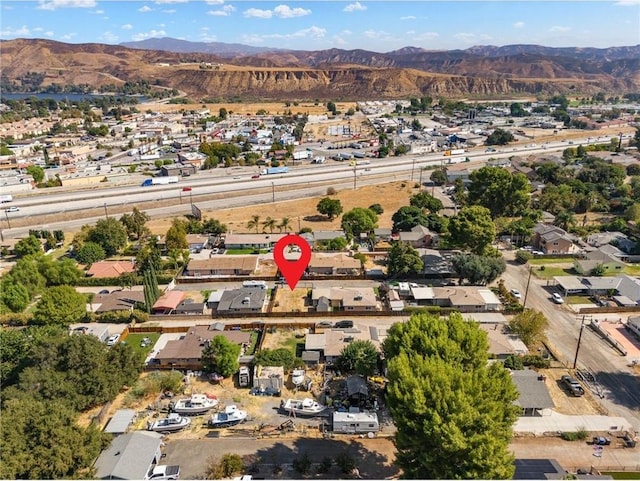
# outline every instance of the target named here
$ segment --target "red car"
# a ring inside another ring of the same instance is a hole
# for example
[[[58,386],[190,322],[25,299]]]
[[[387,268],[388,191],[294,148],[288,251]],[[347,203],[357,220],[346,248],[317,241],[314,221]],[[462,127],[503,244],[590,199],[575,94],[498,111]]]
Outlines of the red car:
[[[260,178],[260,174],[256,174],[252,176],[251,179],[256,179]]]

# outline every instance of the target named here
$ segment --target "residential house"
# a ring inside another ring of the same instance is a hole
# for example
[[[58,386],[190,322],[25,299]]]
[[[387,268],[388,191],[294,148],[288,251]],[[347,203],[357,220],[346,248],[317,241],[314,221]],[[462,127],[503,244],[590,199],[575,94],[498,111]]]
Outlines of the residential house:
[[[152,466],[160,462],[161,458],[162,435],[158,433],[145,431],[135,431],[131,433],[121,435],[114,438],[108,448],[103,451],[94,463],[95,475],[97,479],[144,480]]]
[[[313,237],[313,242],[312,247],[318,248],[321,247],[329,241],[337,238],[341,238],[346,240],[346,234],[341,230],[337,230],[333,231],[315,231],[312,233]]]
[[[259,392],[280,395],[281,391],[284,386],[285,380],[284,368],[281,366],[262,366],[258,364],[254,367],[253,384],[253,389]]]
[[[273,247],[279,240],[289,234],[264,234],[227,234],[224,239],[225,249],[265,249]]]
[[[511,333],[503,322],[480,322],[479,320],[478,325],[486,333],[489,344],[489,352],[497,359],[502,360],[511,355],[525,355],[529,353],[528,348],[517,335]]]
[[[184,299],[174,310],[173,314],[180,315],[204,315],[205,303],[201,302],[195,302],[191,299]]]
[[[629,317],[626,324],[627,328],[632,331],[635,335],[640,337],[640,316],[635,316],[637,317]]]
[[[327,363],[335,362],[343,349],[355,340],[369,340],[380,350],[380,341],[373,337],[370,329],[360,329],[357,327],[346,329],[325,329],[322,333],[312,334],[308,334],[305,338],[305,351],[310,352],[320,352],[320,359]]]
[[[193,252],[199,252],[203,249],[207,248],[209,241],[209,236],[200,234],[186,234],[186,238],[188,245],[189,250]]]
[[[97,294],[93,296],[90,306],[91,311],[97,314],[101,314],[106,312],[121,311],[127,311],[132,312],[136,305],[137,304],[144,304],[145,300],[143,291],[128,290],[117,290],[107,294]]]
[[[344,275],[358,275],[362,274],[362,265],[360,260],[352,257],[345,253],[331,254],[318,253],[314,252],[311,257],[307,271],[310,276],[329,275],[327,276]]]
[[[533,228],[533,233],[532,242],[533,246],[547,254],[573,254],[578,252],[579,248],[574,244],[573,239],[566,231],[556,226],[539,223]]]
[[[427,227],[420,225],[416,225],[409,231],[402,231],[398,233],[400,241],[408,244],[415,248],[425,248],[431,246],[433,243],[437,243],[437,234],[431,232]]]
[[[590,246],[598,248],[612,244],[617,247],[622,251],[629,252],[635,247],[635,242],[630,239],[624,234],[620,232],[615,231],[611,232],[602,232],[591,234],[587,237],[586,241]]]
[[[448,278],[458,276],[453,266],[452,259],[458,253],[455,251],[442,251],[430,249],[418,249],[418,252],[423,262],[423,273],[426,277],[439,278]]]
[[[370,287],[353,288],[331,287],[316,288],[312,289],[312,303],[315,310],[319,312],[338,311],[376,311],[381,309],[374,290]]]
[[[151,309],[153,314],[173,314],[177,308],[183,300],[185,296],[185,292],[179,291],[167,291],[155,302]]]
[[[193,172],[189,173],[194,173],[202,168],[207,158],[207,156],[199,152],[179,152],[178,155],[178,161],[186,168],[193,169]]]
[[[189,328],[187,332],[178,339],[174,340],[169,340],[166,344],[154,357],[150,362],[150,366],[162,369],[185,369],[198,370],[202,369],[202,364],[201,360],[202,352],[210,340],[217,336],[222,336],[231,342],[246,347],[251,343],[251,333],[247,331],[224,331],[224,326],[210,325],[196,325]]]
[[[160,176],[187,176],[194,175],[197,170],[194,166],[190,164],[185,164],[176,163],[172,164],[162,165],[160,168]]]
[[[608,295],[613,292],[616,301],[625,305],[640,305],[640,279],[629,276],[624,273],[615,277],[593,277],[571,276],[554,276],[554,282],[556,287],[560,289],[564,296],[573,294],[594,295]]]
[[[234,313],[258,313],[263,311],[265,305],[267,290],[265,289],[244,288],[229,290],[225,290],[221,297],[216,310],[217,314]]]
[[[249,276],[255,271],[258,265],[258,255],[241,256],[229,255],[212,256],[208,259],[196,259],[190,260],[186,268],[183,272],[183,276],[194,277],[217,277],[240,276]]]
[[[574,260],[574,268],[578,274],[591,274],[593,270],[601,266],[605,273],[614,272],[622,272],[625,267],[625,264],[615,257],[600,249],[586,253],[585,259],[578,259]]]
[[[430,305],[445,307],[451,307],[463,312],[496,311],[500,310],[502,305],[498,298],[490,289],[472,286],[448,287],[431,287],[414,284],[410,288],[411,294],[409,298],[416,304],[425,306]]]
[[[131,273],[135,273],[135,263],[128,261],[100,261],[92,264],[86,273],[87,277],[104,278],[116,278],[123,274]]]
[[[554,405],[545,383],[545,376],[539,374],[535,371],[528,369],[526,370],[516,370],[511,373],[513,381],[519,393],[518,399],[513,403],[522,409],[521,416],[531,417],[536,416],[550,415]]]

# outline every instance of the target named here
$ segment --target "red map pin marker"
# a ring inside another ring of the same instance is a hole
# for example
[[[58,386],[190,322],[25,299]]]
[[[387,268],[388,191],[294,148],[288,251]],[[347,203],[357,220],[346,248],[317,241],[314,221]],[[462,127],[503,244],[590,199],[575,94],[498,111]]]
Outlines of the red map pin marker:
[[[289,234],[278,241],[275,245],[273,251],[274,259],[279,269],[291,290],[295,290],[295,287],[305,271],[311,259],[311,248],[306,240],[299,235]],[[299,259],[295,260],[290,260],[284,257],[284,251],[290,245],[294,245],[299,247],[301,255]]]

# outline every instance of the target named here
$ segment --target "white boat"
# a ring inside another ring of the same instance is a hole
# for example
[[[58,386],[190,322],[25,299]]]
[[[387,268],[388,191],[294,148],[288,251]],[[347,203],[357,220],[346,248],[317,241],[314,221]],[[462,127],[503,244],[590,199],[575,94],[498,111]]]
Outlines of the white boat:
[[[181,416],[177,413],[171,413],[165,418],[159,419],[154,422],[149,421],[147,427],[148,430],[158,432],[175,432],[180,430],[188,426],[191,422],[190,418]]]
[[[289,399],[281,401],[281,408],[291,414],[298,416],[300,415],[305,416],[314,416],[319,415],[327,409],[327,406],[321,404],[314,400],[309,398],[302,399],[304,400]]]
[[[234,405],[228,405],[224,411],[213,414],[208,422],[209,428],[222,428],[236,425],[245,421],[247,417],[247,412],[239,409]]]
[[[305,380],[306,374],[304,369],[294,369],[292,372],[291,377],[292,383],[296,386],[300,386]]]
[[[173,412],[184,415],[199,415],[204,414],[218,404],[218,400],[214,395],[206,394],[193,394],[190,398],[182,399],[176,401],[170,404],[170,407]]]

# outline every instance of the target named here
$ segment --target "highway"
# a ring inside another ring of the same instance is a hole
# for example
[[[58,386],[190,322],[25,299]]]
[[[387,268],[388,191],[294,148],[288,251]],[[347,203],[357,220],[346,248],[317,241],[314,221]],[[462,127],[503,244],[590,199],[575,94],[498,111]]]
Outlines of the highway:
[[[422,169],[448,165],[449,161],[471,159],[465,166],[476,168],[491,158],[502,159],[517,155],[542,154],[557,154],[568,147],[581,144],[609,142],[609,137],[601,138],[590,137],[572,141],[573,145],[561,141],[545,144],[497,148],[495,152],[486,152],[484,147],[448,158],[441,152],[432,154],[374,159],[356,159],[357,165],[329,160],[324,164],[305,164],[291,168],[287,174],[263,175],[255,180],[251,178],[259,170],[258,166],[200,171],[196,177],[183,178],[176,184],[143,187],[139,184],[113,187],[103,184],[82,189],[68,190],[61,188],[38,191],[26,196],[15,196],[14,205],[19,206],[19,212],[5,212],[2,227],[4,237],[18,237],[27,233],[29,229],[47,223],[49,230],[61,229],[66,230],[92,222],[104,215],[122,214],[138,206],[153,218],[188,213],[191,201],[203,210],[220,207],[220,199],[224,198],[225,208],[293,199],[325,194],[328,185],[343,189],[351,187],[384,183],[396,180],[426,181],[430,175],[429,170],[422,173]],[[192,190],[183,191],[186,186]],[[101,209],[99,215],[94,209]],[[154,207],[154,203],[163,206]]]

